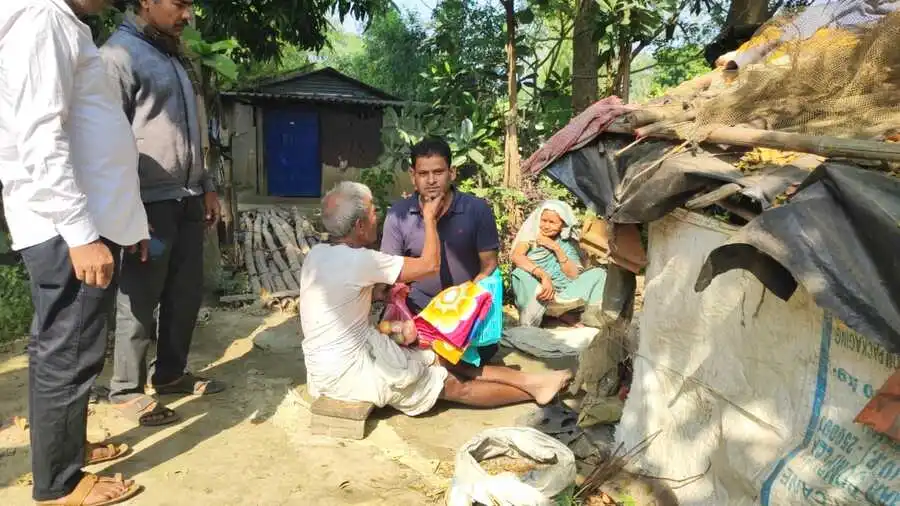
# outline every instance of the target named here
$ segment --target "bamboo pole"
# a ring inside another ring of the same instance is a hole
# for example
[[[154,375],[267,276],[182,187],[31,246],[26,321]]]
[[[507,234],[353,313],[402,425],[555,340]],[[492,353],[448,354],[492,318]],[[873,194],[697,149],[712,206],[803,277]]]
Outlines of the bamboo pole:
[[[260,298],[259,294],[239,294],[237,295],[227,295],[219,297],[219,301],[223,303],[250,302],[259,298]],[[281,292],[274,292],[266,294],[266,298],[272,299],[289,298],[293,298],[300,295],[300,290],[288,290]]]
[[[284,258],[284,256],[281,251],[277,250],[271,251],[271,258],[279,273],[290,270],[288,265]]]
[[[316,234],[316,230],[313,226],[304,215],[301,222],[302,229],[305,235],[311,235]]]
[[[723,126],[712,130],[705,138],[697,140],[706,143],[746,147],[763,147],[788,151],[803,152],[831,158],[848,158],[900,162],[900,143],[891,143],[876,141],[810,135],[757,129],[742,127],[731,127]],[[687,140],[670,127],[650,134],[651,137],[673,140]],[[623,122],[610,124],[607,132],[633,135],[633,130],[627,127]]]
[[[622,121],[626,123],[633,129],[660,122],[670,120],[681,115],[686,111],[681,103],[677,104],[668,104],[660,106],[649,106],[625,114]]]
[[[254,275],[259,274],[254,263],[252,243],[253,223],[248,216],[243,216],[242,222],[245,232],[242,249],[243,253],[244,262],[249,274]]]
[[[269,271],[264,255],[261,251],[257,250],[255,253],[255,257],[257,262],[257,267],[260,273],[260,281],[264,291],[270,293],[276,291],[272,275]]]
[[[274,262],[270,261],[268,265],[269,272],[273,272],[272,278],[271,276],[273,286],[276,291],[286,291],[287,287]]]
[[[245,232],[242,246],[244,262],[248,272],[248,279],[251,289],[255,295],[260,293],[262,286],[260,282],[259,274],[254,259],[252,244],[253,222],[249,216],[245,215],[242,219],[242,221]]]
[[[727,198],[737,193],[742,189],[741,185],[734,183],[729,183],[702,195],[693,198],[686,203],[684,207],[691,210],[701,209],[707,207]]]
[[[288,290],[299,290],[299,284],[294,277],[292,272],[286,270],[281,273],[281,277],[285,285]]]
[[[262,214],[262,227],[260,231],[263,239],[265,243],[266,247],[269,251],[276,251],[278,248],[272,235],[269,229],[270,225],[270,215],[268,211],[267,211]]]
[[[304,256],[309,253],[310,246],[305,237],[305,231],[303,225],[305,219],[301,214],[299,209],[295,207],[293,210],[293,215],[295,230],[295,234],[298,246],[301,252]]]
[[[261,232],[263,225],[263,221],[262,213],[258,212],[255,217],[253,233],[252,247],[254,251],[262,248],[263,246]]]
[[[301,252],[298,246],[292,230],[289,224],[280,217],[274,217],[271,221],[275,235],[282,246],[290,266],[290,270],[300,270],[302,263]]]
[[[670,117],[657,122],[651,123],[634,129],[635,136],[639,138],[644,138],[652,135],[656,133],[672,129],[674,125],[681,123],[693,121],[696,117],[695,111],[683,111],[676,114],[672,114]]]

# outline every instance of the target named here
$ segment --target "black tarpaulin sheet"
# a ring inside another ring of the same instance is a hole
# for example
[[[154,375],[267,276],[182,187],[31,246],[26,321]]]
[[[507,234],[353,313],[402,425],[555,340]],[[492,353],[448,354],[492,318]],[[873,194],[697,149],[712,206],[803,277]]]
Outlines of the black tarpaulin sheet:
[[[737,268],[750,271],[780,298],[788,300],[798,281],[813,296],[819,306],[830,311],[856,331],[880,343],[891,352],[900,353],[900,180],[878,172],[865,170],[851,165],[830,162],[822,165],[805,180],[788,203],[765,212],[742,228],[729,242],[710,253],[694,289],[702,292],[717,275]]]
[[[721,158],[721,153],[699,150],[670,157],[659,163],[674,144],[662,141],[645,141],[616,158],[615,153],[627,144],[628,139],[605,135],[592,144],[567,154],[546,170],[600,216],[617,223],[647,223],[661,218],[701,192],[732,181],[742,186],[741,193],[757,203],[762,215],[748,223],[729,243],[711,254],[695,287],[702,291],[715,276],[733,269],[747,269],[780,298],[788,300],[799,282],[812,294],[820,307],[831,311],[853,329],[876,340],[893,352],[900,352],[900,182],[890,176],[851,165],[829,162],[817,167],[819,160],[806,156],[790,165],[744,174]],[[791,186],[798,186],[798,191],[786,205],[772,207],[775,198]]]
[[[545,173],[562,184],[577,197],[592,211],[600,216],[605,216],[606,210],[614,201],[624,167],[615,160],[614,153],[626,145],[626,142],[615,140],[593,143],[577,150],[571,151],[550,165]]]
[[[566,155],[549,166],[545,171],[566,187],[592,210],[609,221],[619,223],[642,223],[658,219],[680,206],[698,191],[710,185],[711,181],[717,179],[727,182],[740,177],[739,170],[702,152],[698,155],[688,153],[666,158],[667,152],[672,149],[671,143],[663,141],[646,141],[630,148],[618,157],[614,155],[627,144],[626,140],[612,138],[601,140]],[[723,163],[731,173],[729,178],[722,175]]]
[[[723,184],[736,183],[743,187],[741,193],[757,203],[760,209],[767,209],[773,200],[789,186],[802,182],[814,166],[808,161],[746,174],[722,159],[721,152],[698,149],[670,155],[674,143],[663,141],[645,141],[627,150],[618,158],[614,154],[628,143],[628,138],[607,137],[564,156],[546,169],[548,174],[565,186],[594,212],[614,223],[645,223],[657,220],[684,204],[700,192],[713,189]]]

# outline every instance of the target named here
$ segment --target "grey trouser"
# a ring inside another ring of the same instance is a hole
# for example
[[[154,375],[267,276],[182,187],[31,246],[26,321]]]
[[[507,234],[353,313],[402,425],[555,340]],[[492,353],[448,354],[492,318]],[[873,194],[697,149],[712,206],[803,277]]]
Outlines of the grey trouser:
[[[110,387],[110,401],[123,402],[143,394],[148,375],[147,354],[152,341],[157,340],[156,360],[150,364],[152,385],[171,383],[185,373],[195,323],[202,301],[203,285],[203,246],[205,234],[205,211],[202,197],[191,197],[183,199],[155,202],[145,204],[152,237],[163,245],[156,251],[151,247],[151,257],[143,264],[137,254],[124,253],[119,279],[115,336],[114,369]],[[158,318],[154,313],[158,309]]]
[[[20,251],[30,276],[32,296],[35,309],[28,346],[29,364],[29,398],[30,448],[33,476],[33,498],[37,501],[56,500],[71,493],[83,476],[89,392],[104,365],[107,317],[113,306],[114,288],[87,287],[77,279],[70,259],[68,245],[59,236]],[[104,240],[114,257],[118,256],[119,246]]]

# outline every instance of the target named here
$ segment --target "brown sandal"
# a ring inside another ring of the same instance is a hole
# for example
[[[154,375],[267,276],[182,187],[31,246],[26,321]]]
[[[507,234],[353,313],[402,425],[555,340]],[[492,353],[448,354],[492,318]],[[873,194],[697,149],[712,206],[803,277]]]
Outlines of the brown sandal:
[[[132,481],[123,493],[117,497],[96,502],[85,502],[93,489],[100,482],[113,482],[125,484],[122,474],[118,473],[113,477],[102,477],[89,473],[85,473],[81,480],[72,492],[67,496],[56,500],[35,502],[37,506],[107,506],[125,501],[136,495],[142,488]]]
[[[121,414],[142,426],[150,427],[167,425],[180,421],[180,416],[171,409],[161,405],[156,399],[147,395],[143,395],[131,400],[120,403],[113,404]]]
[[[209,395],[221,392],[225,389],[225,385],[215,380],[198,377],[190,373],[186,373],[180,378],[170,383],[162,385],[154,385],[153,387],[158,395],[186,394],[187,395]]]
[[[118,459],[129,453],[130,447],[126,444],[114,444],[92,443],[88,442],[85,446],[85,465],[88,466]],[[97,450],[106,450],[102,457],[92,457]]]

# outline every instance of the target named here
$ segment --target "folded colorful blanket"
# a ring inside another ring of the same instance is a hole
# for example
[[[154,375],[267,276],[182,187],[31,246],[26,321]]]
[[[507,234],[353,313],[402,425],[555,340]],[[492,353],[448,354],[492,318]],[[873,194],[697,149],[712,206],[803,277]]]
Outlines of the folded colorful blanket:
[[[472,336],[472,331],[480,321],[484,320],[491,307],[492,297],[490,292],[472,282],[466,282],[462,284],[447,288],[438,294],[414,319],[421,346],[430,346],[432,342],[438,340],[447,342],[460,350],[465,350]]]
[[[481,366],[481,356],[477,348],[494,345],[502,340],[503,324],[503,280],[499,267],[491,275],[476,284],[490,292],[492,297],[490,308],[485,317],[473,328],[472,335],[469,345],[462,356],[462,360],[476,367]]]

